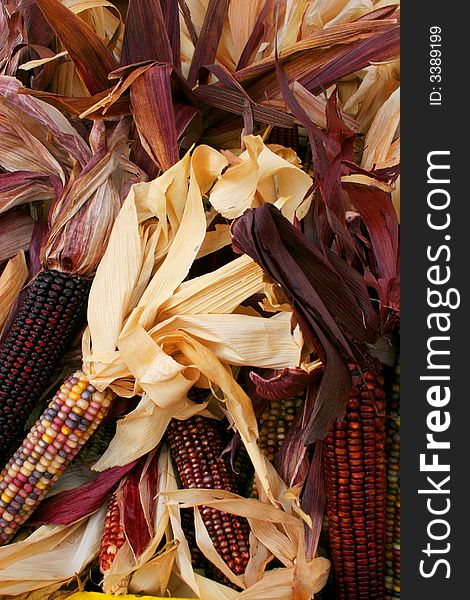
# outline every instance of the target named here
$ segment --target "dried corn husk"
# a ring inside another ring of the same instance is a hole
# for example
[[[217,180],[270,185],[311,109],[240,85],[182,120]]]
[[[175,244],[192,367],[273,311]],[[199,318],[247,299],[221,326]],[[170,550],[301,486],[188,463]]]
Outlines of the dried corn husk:
[[[52,525],[42,526],[24,540],[7,545],[0,549],[0,594],[13,595],[41,589],[56,584],[65,584],[75,578],[98,554],[106,510],[105,505],[98,512],[70,526]]]
[[[128,462],[146,453],[158,444],[170,419],[194,414],[199,409],[186,398],[187,391],[203,376],[222,390],[229,409],[246,442],[252,448],[253,460],[258,462],[265,488],[270,489],[256,442],[257,428],[250,401],[227,370],[228,365],[248,365],[272,368],[300,366],[302,341],[297,329],[290,333],[290,312],[267,319],[251,314],[232,314],[241,302],[263,288],[262,272],[248,257],[242,257],[206,276],[183,282],[205,239],[207,222],[201,196],[208,192],[212,203],[214,182],[226,165],[226,159],[215,150],[201,146],[151,183],[134,185],[116,221],[106,253],[98,268],[91,292],[88,315],[89,328],[83,338],[84,365],[95,384],[102,388],[111,385],[118,393],[129,397],[139,393],[144,395],[138,406],[118,423],[116,436],[94,468],[99,470]],[[295,166],[266,149],[259,138],[246,138],[247,145],[256,145],[259,155],[266,151],[269,156],[263,185],[266,189],[268,177],[282,179],[282,170],[294,169],[294,180],[299,174],[312,181]],[[241,180],[240,188],[246,191],[240,197],[240,206],[245,206],[253,190]],[[247,179],[258,175],[258,166],[248,161]],[[303,192],[296,195],[299,203],[303,198]],[[110,299],[105,305],[102,301],[103,296]]]
[[[395,139],[400,120],[400,88],[397,88],[383,105],[377,112],[365,139],[365,147],[362,159],[362,166],[365,170],[390,168],[399,164],[399,156],[400,142],[399,138]]]
[[[15,257],[9,260],[3,272],[0,277],[0,331],[20,291],[27,279],[28,275],[28,270],[25,259],[24,252],[20,251]]]
[[[281,202],[283,214],[292,221],[295,214],[299,219],[305,216],[310,204],[305,197],[312,184],[311,178],[300,168],[276,154],[264,145],[260,137],[246,136],[244,140],[246,149],[240,156],[241,162],[231,166],[219,178],[211,192],[210,197],[212,205],[226,218],[232,219],[241,215],[248,208],[253,208],[262,204]]]

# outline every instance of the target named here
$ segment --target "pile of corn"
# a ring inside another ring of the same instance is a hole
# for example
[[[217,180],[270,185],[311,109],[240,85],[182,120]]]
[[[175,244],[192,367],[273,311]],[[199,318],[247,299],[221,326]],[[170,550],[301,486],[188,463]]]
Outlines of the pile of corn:
[[[397,180],[399,139],[399,8],[394,3],[321,3],[314,0],[280,3],[273,21],[272,2],[197,0],[120,0],[116,2],[39,0],[0,4],[0,597],[55,599],[79,588],[114,595],[131,593],[219,600],[273,596],[272,600],[387,600],[400,597],[399,366],[386,404],[382,364],[365,353],[367,345],[397,326],[399,301],[381,295],[397,288],[398,272],[381,264],[398,262]],[[379,240],[386,234],[397,255],[384,261]],[[291,451],[302,456],[301,468],[289,479]],[[381,229],[373,213],[379,200],[388,226]],[[335,358],[337,375],[323,378]]]

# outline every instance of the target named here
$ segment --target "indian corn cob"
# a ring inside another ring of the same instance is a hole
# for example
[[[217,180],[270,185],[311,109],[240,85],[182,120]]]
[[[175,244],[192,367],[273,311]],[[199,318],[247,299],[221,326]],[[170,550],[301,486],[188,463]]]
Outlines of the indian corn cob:
[[[385,493],[386,487],[384,394],[382,369],[378,360],[370,358],[359,368],[351,363],[352,387],[344,418],[336,420],[324,443],[325,471],[327,487],[327,512],[329,523],[329,533],[338,600],[384,600]]]
[[[103,536],[100,547],[99,558],[100,571],[104,574],[108,571],[118,551],[125,542],[125,536],[120,517],[120,512],[116,491],[110,497],[108,504],[108,508],[105,519]]]
[[[286,436],[288,429],[292,424],[298,412],[303,405],[304,399],[304,394],[299,394],[293,398],[287,399],[274,399],[269,402],[258,421],[259,427],[259,439],[258,443],[260,448],[270,461],[273,462]],[[253,497],[258,496],[254,478],[252,478],[248,490],[248,496]]]
[[[285,438],[288,429],[294,420],[298,411],[302,407],[304,399],[302,394],[290,399],[279,399],[271,400],[263,412],[259,422],[259,446],[270,461],[273,461]]]
[[[400,367],[398,363],[395,370],[395,374],[391,392],[387,404],[387,491],[385,537],[385,549],[386,571],[385,579],[386,595],[386,600],[391,600],[395,598],[400,598],[400,477],[399,473],[400,461]]]
[[[3,467],[11,453],[11,443],[18,443],[21,438],[24,425],[31,411],[46,388],[53,370],[67,345],[82,323],[85,312],[90,283],[87,279],[52,270],[42,270],[28,288],[24,299],[17,313],[13,323],[0,349],[0,462]]]
[[[269,143],[274,144],[278,144],[292,149],[297,152],[299,148],[299,134],[298,125],[295,125],[291,128],[273,127],[273,128],[269,136]]]
[[[229,469],[222,456],[224,446],[218,421],[197,415],[184,421],[172,420],[167,428],[167,437],[172,457],[175,463],[184,488],[202,488],[221,489],[235,493],[238,491],[233,472]],[[249,530],[245,519],[203,505],[200,509],[202,518],[215,548],[232,571],[237,574],[243,574],[249,558]]]
[[[76,459],[80,461],[91,462],[96,462],[101,455],[105,452],[116,432],[116,422],[113,418],[104,422],[104,423],[86,444]]]
[[[19,527],[25,522],[102,421],[110,407],[114,394],[109,389],[102,393],[90,384],[85,374],[78,370],[67,378],[32,428],[20,447],[13,455],[0,475],[0,545],[6,544],[14,535]]]

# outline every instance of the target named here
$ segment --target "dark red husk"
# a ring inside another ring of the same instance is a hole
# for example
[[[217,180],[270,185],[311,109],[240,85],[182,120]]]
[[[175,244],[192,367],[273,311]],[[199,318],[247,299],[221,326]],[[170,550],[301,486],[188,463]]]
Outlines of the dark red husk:
[[[122,467],[114,467],[98,474],[96,478],[85,484],[47,499],[41,504],[27,524],[32,525],[56,524],[69,525],[93,513],[103,505],[107,497],[122,479],[138,464],[137,460]]]

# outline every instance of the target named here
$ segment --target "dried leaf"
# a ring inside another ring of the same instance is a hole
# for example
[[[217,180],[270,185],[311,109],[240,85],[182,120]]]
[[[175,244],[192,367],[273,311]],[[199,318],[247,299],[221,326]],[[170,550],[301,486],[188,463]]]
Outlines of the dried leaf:
[[[95,94],[106,89],[109,85],[108,74],[118,67],[112,55],[91,27],[71,11],[58,0],[37,0],[37,4],[65,48],[68,52],[90,93]]]
[[[304,202],[312,184],[311,178],[298,167],[273,152],[263,144],[262,139],[258,136],[246,136],[244,140],[247,150],[240,155],[241,162],[229,167],[219,178],[211,191],[210,200],[215,209],[227,218],[232,219],[244,213],[246,209],[255,207],[267,203],[283,202],[282,211],[292,222],[295,214],[299,219],[308,211],[309,201]]]
[[[305,534],[306,542],[306,554],[309,559],[314,558],[317,554],[317,549],[322,527],[326,501],[326,495],[325,482],[323,468],[323,450],[321,442],[317,442],[310,465],[308,475],[304,486],[302,502],[302,507],[305,511],[312,519],[312,527],[306,530]]]
[[[51,268],[56,268],[82,275],[88,275],[95,270],[105,250],[113,224],[120,208],[121,201],[117,188],[121,185],[127,171],[134,170],[138,172],[137,168],[129,162],[121,161],[127,149],[127,124],[121,121],[108,141],[104,134],[96,153],[75,180],[71,182],[49,213],[50,228],[47,239],[43,244],[44,264]]]
[[[188,83],[192,89],[199,78],[200,85],[207,82],[207,75],[199,77],[199,71],[200,67],[214,63],[224,22],[228,12],[230,0],[209,0],[201,31],[199,35],[191,62],[188,78]]]
[[[291,398],[295,396],[308,386],[311,382],[319,377],[321,371],[317,368],[309,372],[303,369],[294,368],[284,368],[282,369],[261,375],[254,371],[250,371],[249,375],[255,386],[257,394],[263,398],[271,400]]]
[[[77,522],[93,513],[103,505],[107,497],[122,479],[136,466],[137,461],[127,463],[124,467],[116,467],[98,474],[92,481],[45,499],[29,521],[30,524],[46,524],[69,525]]]
[[[126,21],[121,63],[123,66],[148,60],[156,60],[172,64],[173,56],[160,0],[129,0]]]
[[[379,110],[378,110],[365,139],[365,146],[361,164],[362,168],[366,170],[379,169],[399,163],[399,157],[397,152],[394,157],[390,165],[390,151],[395,149],[392,147],[400,119],[400,88],[397,88]]]
[[[326,119],[327,105],[327,99],[321,95],[315,96],[305,89],[301,84],[296,81],[292,86],[292,90],[301,107],[303,108],[310,119],[317,125],[323,129],[326,129],[327,125]],[[351,130],[355,132],[359,131],[359,124],[353,119],[340,111],[340,113],[345,123]]]
[[[100,510],[90,517],[82,520],[75,524],[67,527],[61,526],[45,526],[40,528],[24,541],[10,544],[0,549],[0,594],[12,595],[43,588],[48,586],[55,582],[61,582],[66,583],[74,579],[98,554],[103,530],[106,506],[103,506]]]
[[[0,277],[0,331],[3,326],[12,307],[21,289],[25,283],[28,277],[28,270],[25,259],[24,252],[20,251],[17,255],[8,262]]]
[[[179,156],[178,149],[175,115],[172,98],[170,81],[173,68],[170,64],[156,64],[149,69],[131,85],[131,107],[136,125],[139,132],[141,143],[153,161],[165,171],[178,161]]]
[[[35,221],[21,210],[12,210],[0,216],[0,263],[14,256],[22,250],[27,250],[29,247],[33,231],[35,225]]]

